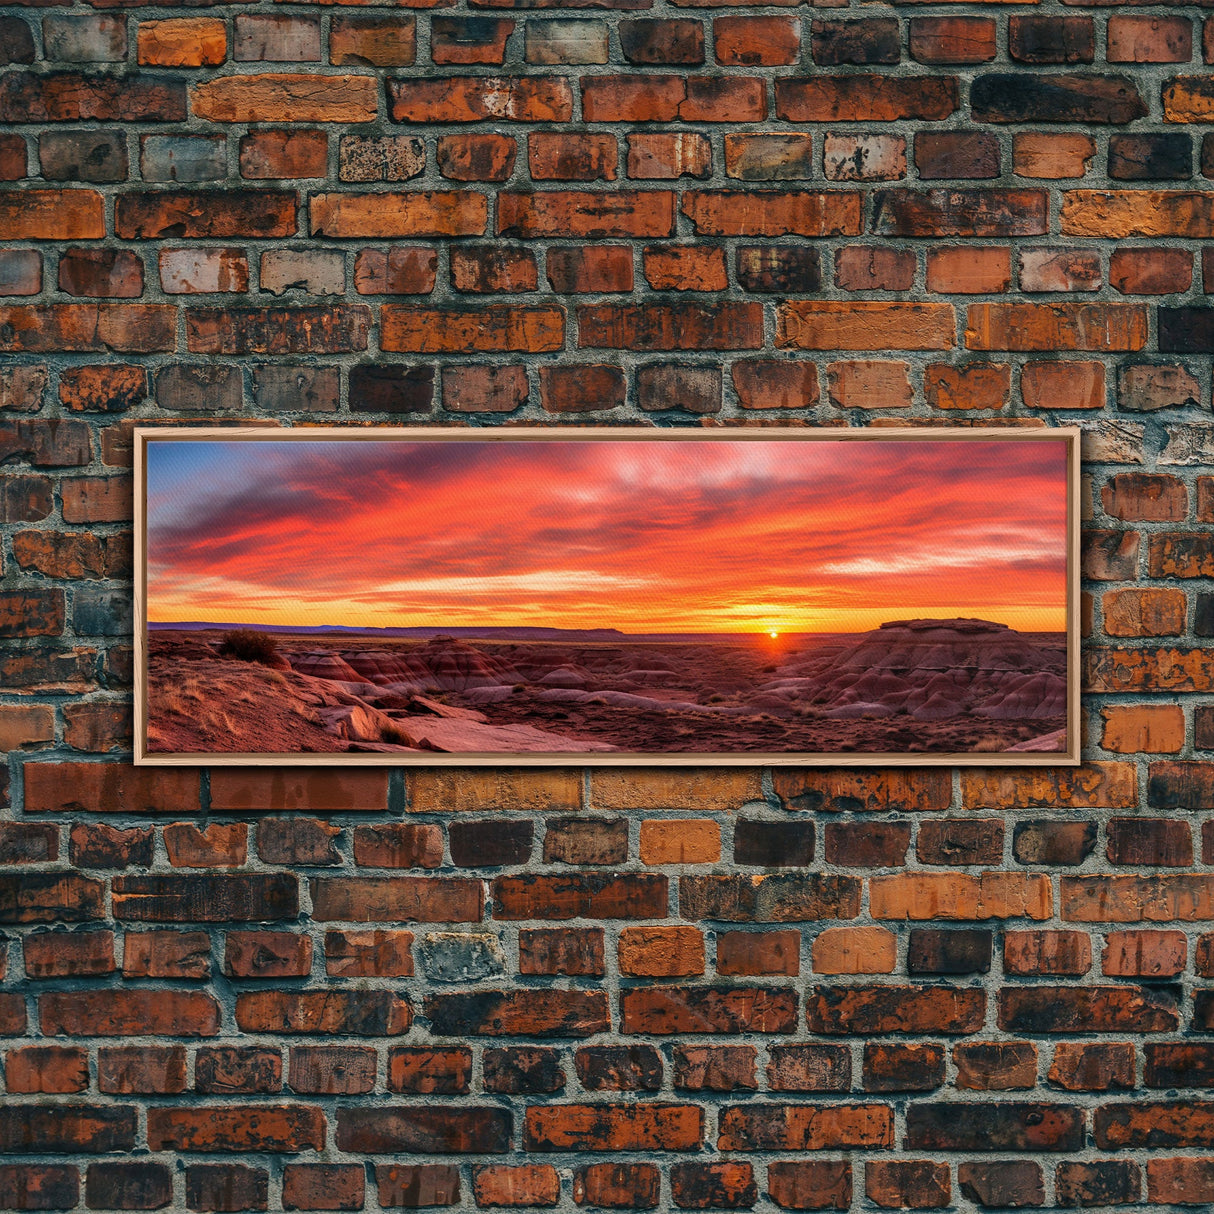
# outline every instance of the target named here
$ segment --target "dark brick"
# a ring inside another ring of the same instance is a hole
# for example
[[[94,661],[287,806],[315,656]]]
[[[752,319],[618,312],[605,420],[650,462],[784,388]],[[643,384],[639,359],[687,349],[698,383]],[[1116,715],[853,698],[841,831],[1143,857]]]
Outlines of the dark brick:
[[[530,821],[492,819],[472,822],[461,821],[451,823],[448,833],[452,862],[459,867],[487,867],[524,864],[529,859],[532,845],[533,827]]]
[[[91,1209],[147,1210],[163,1208],[171,1203],[173,1195],[172,1172],[163,1164],[128,1160],[121,1163],[91,1163],[86,1171],[85,1200]]]
[[[1009,53],[1014,60],[1032,64],[1092,63],[1095,56],[1094,22],[1091,17],[1017,16],[1009,18]]]
[[[810,294],[820,290],[822,281],[819,252],[805,244],[795,245],[739,246],[736,253],[736,268],[739,285],[745,290],[757,293],[786,294]]]
[[[349,404],[352,411],[360,412],[429,413],[433,406],[435,369],[431,366],[410,367],[397,364],[362,364],[351,368],[349,382]]]
[[[1132,79],[1124,76],[989,73],[976,77],[971,89],[971,111],[975,121],[999,123],[1089,123],[1121,125],[1146,116],[1147,107]]]
[[[1096,841],[1096,822],[1089,820],[1030,820],[1016,823],[1013,835],[1013,853],[1018,863],[1051,866],[1080,864],[1093,851]]]
[[[907,964],[908,974],[959,974],[988,973],[991,965],[993,933],[980,929],[963,929],[945,930],[918,928],[911,930],[908,941]]]
[[[990,1162],[964,1162],[959,1165],[958,1179],[963,1195],[985,1208],[1020,1208],[1042,1206],[1045,1201],[1042,1169],[1039,1164],[1026,1160]]]
[[[750,818],[741,818],[736,822],[734,830],[734,861],[739,864],[767,867],[806,867],[813,861],[815,830],[813,822],[783,821],[772,821]]]
[[[269,1180],[267,1170],[236,1164],[199,1164],[186,1167],[185,1172],[186,1205],[190,1210],[231,1213],[248,1210],[263,1211],[267,1209]]]
[[[1185,133],[1163,134],[1115,134],[1110,138],[1108,168],[1109,177],[1122,180],[1173,180],[1190,178],[1193,170],[1191,137]]]
[[[814,20],[811,25],[811,48],[814,61],[820,66],[876,64],[894,64],[899,62],[901,41],[898,20],[894,17],[862,20]]]
[[[579,1048],[575,1054],[575,1065],[579,1081],[586,1090],[655,1091],[662,1086],[663,1066],[659,1052],[652,1045],[628,1045],[624,1046],[599,1046]]]
[[[865,1044],[862,1075],[864,1091],[875,1092],[930,1091],[944,1084],[946,1060],[944,1047],[931,1043],[918,1044]]]
[[[566,1084],[566,1074],[560,1063],[560,1054],[555,1049],[510,1047],[486,1049],[483,1056],[483,1083],[486,1091],[510,1094],[534,1094],[560,1091]]]
[[[907,1109],[905,1144],[906,1148],[948,1151],[984,1151],[999,1150],[1075,1152],[1082,1148],[1084,1136],[1083,1110],[1072,1106],[1029,1102],[1005,1102],[987,1103],[941,1102],[913,1104]]]

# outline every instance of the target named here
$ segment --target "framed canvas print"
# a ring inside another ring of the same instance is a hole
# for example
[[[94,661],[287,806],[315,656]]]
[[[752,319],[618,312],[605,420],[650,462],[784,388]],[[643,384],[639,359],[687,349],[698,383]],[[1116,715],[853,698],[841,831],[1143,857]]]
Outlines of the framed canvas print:
[[[145,764],[772,764],[1077,763],[1079,755],[1078,634],[1078,431],[1074,429],[557,429],[223,428],[136,430],[136,761]]]

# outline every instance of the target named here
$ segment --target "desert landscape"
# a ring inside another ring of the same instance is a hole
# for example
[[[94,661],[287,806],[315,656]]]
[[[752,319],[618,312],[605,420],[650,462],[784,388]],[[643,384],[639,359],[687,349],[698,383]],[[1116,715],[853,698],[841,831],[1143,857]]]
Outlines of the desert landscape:
[[[199,430],[193,439],[160,432],[147,441],[146,489],[145,754],[177,754],[794,755],[839,753],[897,755],[1067,751],[1067,445],[1048,436],[889,440],[600,437],[458,438],[260,433],[242,441]]]
[[[367,636],[355,632],[294,634],[198,627],[153,629],[148,640],[148,750],[159,753],[457,752],[462,753],[878,752],[941,753],[1066,750],[1065,635],[1025,634],[986,620],[892,620],[864,634],[633,636],[608,630],[498,630],[496,635]],[[543,638],[501,634],[548,632]],[[240,636],[254,639],[241,652]]]

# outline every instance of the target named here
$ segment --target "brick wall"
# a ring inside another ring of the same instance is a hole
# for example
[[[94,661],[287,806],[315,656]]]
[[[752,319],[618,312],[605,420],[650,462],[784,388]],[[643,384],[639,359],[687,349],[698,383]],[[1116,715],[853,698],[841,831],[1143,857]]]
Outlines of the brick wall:
[[[1214,261],[1214,20],[1197,4],[728,6],[727,0],[580,0],[367,6],[39,1],[0,15],[0,351],[0,739],[8,753],[0,814],[0,1209],[348,1210],[430,1206],[807,1210],[1214,1203],[1214,760],[1214,593],[1214,426],[1210,426]],[[324,422],[782,424],[1000,421],[1085,428],[1085,766],[1053,771],[164,771],[129,767],[131,421],[202,418]]]

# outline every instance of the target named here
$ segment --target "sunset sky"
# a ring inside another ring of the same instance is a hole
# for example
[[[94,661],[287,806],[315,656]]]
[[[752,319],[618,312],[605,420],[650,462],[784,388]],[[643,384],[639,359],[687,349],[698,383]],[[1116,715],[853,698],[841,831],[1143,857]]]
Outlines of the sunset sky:
[[[1031,631],[1065,628],[1066,479],[1064,442],[707,440],[647,441],[196,441],[155,438],[147,446],[149,622],[202,621],[271,625],[615,627],[627,632],[859,632],[898,618],[976,616]]]

